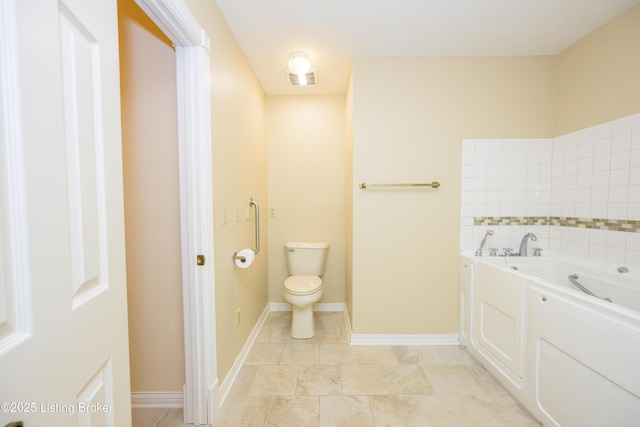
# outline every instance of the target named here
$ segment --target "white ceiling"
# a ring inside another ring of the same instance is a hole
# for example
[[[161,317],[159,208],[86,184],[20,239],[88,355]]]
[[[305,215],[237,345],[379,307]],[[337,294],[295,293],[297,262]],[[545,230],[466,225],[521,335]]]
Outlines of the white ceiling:
[[[639,2],[640,0],[216,0],[267,95],[300,94],[343,94],[346,90],[348,77],[353,59],[359,57],[444,56],[520,56],[557,54],[594,30]],[[317,85],[313,87],[290,87],[285,74],[286,64],[292,51],[303,51],[309,54],[313,69],[317,70]]]

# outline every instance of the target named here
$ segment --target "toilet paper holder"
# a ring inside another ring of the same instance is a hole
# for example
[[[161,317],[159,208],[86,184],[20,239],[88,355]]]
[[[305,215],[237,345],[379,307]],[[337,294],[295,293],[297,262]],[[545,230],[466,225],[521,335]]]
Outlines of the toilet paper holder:
[[[240,260],[242,262],[246,262],[246,258],[247,257],[238,255],[238,252],[234,253],[234,260]]]
[[[255,215],[255,249],[253,249],[254,254],[258,254],[260,248],[259,227],[259,207],[257,202],[251,197],[249,204],[254,207]],[[235,260],[239,260],[243,263],[247,261],[245,256],[238,255],[238,252],[235,252],[233,258]]]

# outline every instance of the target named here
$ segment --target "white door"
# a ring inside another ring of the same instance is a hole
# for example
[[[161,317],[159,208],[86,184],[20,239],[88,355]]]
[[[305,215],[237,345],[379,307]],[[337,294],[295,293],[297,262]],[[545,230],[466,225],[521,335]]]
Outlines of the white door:
[[[14,421],[23,421],[25,427],[90,426],[131,426],[128,351],[123,212],[116,0],[0,0],[0,406],[0,427]]]

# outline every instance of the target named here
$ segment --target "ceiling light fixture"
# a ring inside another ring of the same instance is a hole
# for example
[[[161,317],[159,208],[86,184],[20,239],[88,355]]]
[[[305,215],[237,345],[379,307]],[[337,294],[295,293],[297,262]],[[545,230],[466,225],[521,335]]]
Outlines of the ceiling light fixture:
[[[303,76],[310,70],[311,66],[309,59],[309,57],[306,53],[297,51],[290,54],[290,59],[288,62],[288,68],[290,72],[299,76]]]
[[[309,59],[309,55],[304,52],[298,51],[290,53],[290,58],[288,62],[288,67],[285,71],[289,82],[292,86],[314,86],[317,82],[316,70],[312,70]]]

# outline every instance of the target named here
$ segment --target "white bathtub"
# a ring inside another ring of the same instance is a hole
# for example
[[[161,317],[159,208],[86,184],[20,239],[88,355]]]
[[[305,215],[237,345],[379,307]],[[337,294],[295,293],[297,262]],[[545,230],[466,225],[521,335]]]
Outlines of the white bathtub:
[[[628,273],[618,273],[618,266],[561,255],[546,254],[542,257],[475,257],[471,254],[461,254],[460,262],[460,341],[479,362],[489,371],[536,417],[545,425],[574,426],[640,426],[640,272],[631,268]],[[571,283],[567,276],[578,274],[578,281],[596,295],[610,298],[612,302],[588,295]]]

